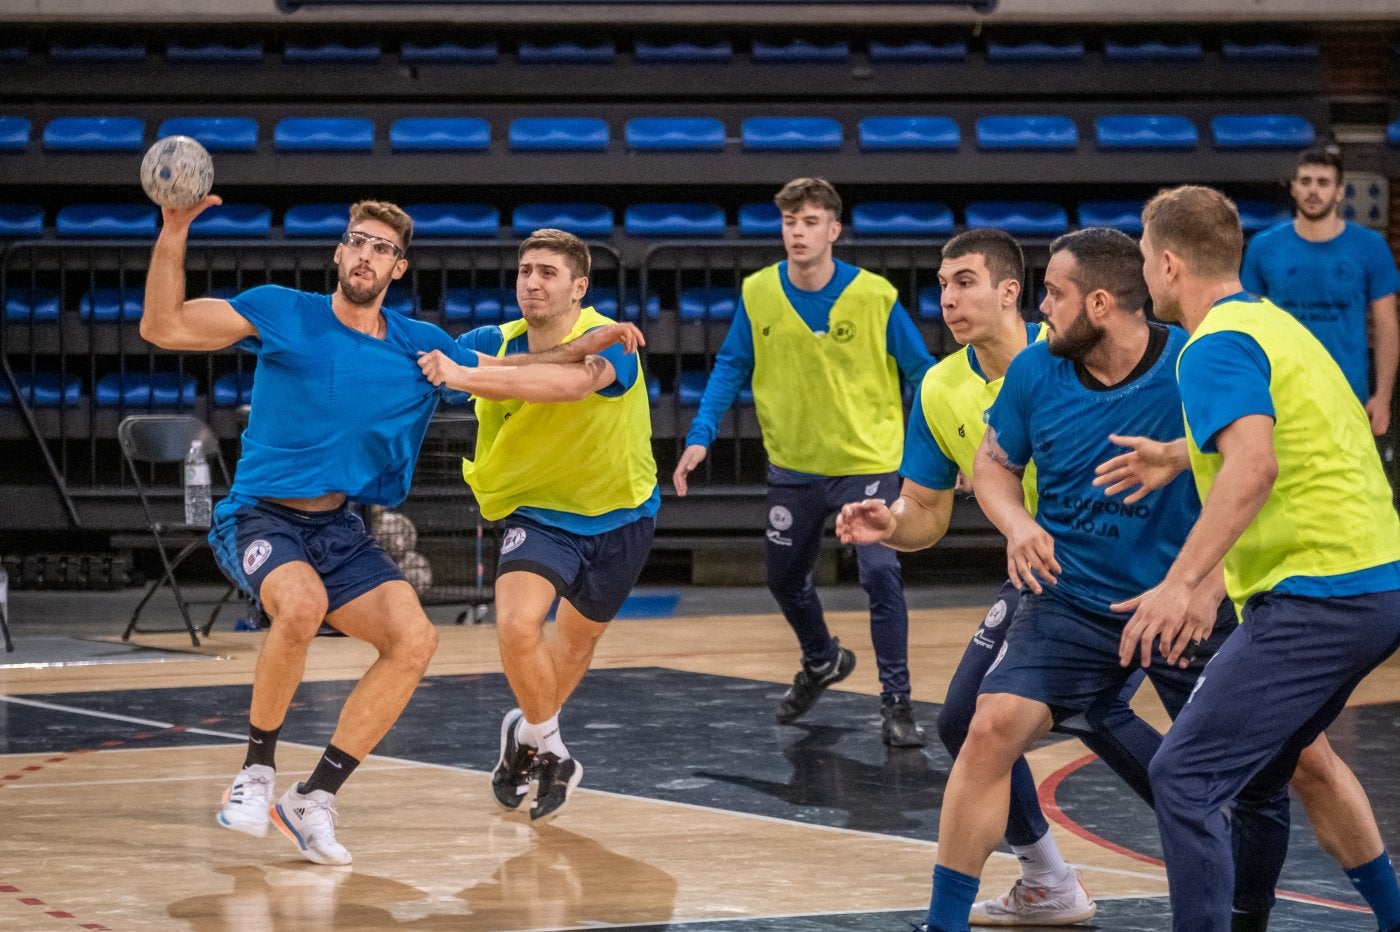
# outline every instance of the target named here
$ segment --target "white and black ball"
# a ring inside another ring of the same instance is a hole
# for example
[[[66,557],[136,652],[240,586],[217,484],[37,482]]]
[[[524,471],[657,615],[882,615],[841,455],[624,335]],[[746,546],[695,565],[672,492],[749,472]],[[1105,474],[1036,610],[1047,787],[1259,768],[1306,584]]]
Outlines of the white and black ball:
[[[213,180],[213,166],[211,157],[203,145],[191,137],[176,135],[159,140],[149,148],[141,163],[140,176],[143,189],[153,202],[165,208],[181,209],[190,207],[202,200],[211,191]]]

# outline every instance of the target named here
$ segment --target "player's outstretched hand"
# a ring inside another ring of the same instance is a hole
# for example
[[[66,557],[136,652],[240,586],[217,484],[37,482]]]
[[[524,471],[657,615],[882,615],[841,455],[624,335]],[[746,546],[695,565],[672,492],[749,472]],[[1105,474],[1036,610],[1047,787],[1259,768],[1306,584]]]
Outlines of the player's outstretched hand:
[[[218,195],[209,194],[192,206],[184,208],[161,207],[163,227],[176,228],[187,228],[197,216],[210,207],[222,205],[222,200]]]
[[[1186,458],[1185,439],[1166,443],[1144,437],[1124,436],[1113,434],[1109,438],[1112,443],[1128,448],[1128,452],[1116,456],[1097,466],[1093,485],[1099,487],[1107,486],[1105,493],[1115,495],[1136,487],[1124,500],[1125,505],[1137,502],[1151,492],[1168,484],[1190,465]]]
[[[1143,668],[1151,665],[1153,644],[1160,642],[1163,654],[1170,663],[1186,666],[1195,650],[1188,650],[1191,640],[1200,641],[1200,612],[1192,612],[1193,591],[1190,587],[1165,579],[1161,584],[1131,599],[1109,606],[1113,612],[1133,613],[1120,638],[1120,665],[1131,666],[1135,655]],[[1213,613],[1210,624],[1206,627],[1204,636],[1208,636],[1213,622]],[[1186,663],[1181,663],[1183,653],[1187,653]]]
[[[850,503],[843,506],[836,519],[836,535],[843,544],[868,544],[881,542],[889,538],[896,526],[896,519],[884,501],[879,499],[867,499]]]
[[[688,475],[703,462],[707,454],[707,447],[697,444],[691,444],[686,447],[673,474],[673,482],[678,496],[685,497],[688,491]]]
[[[569,343],[570,347],[580,352],[582,356],[597,355],[612,345],[620,344],[626,354],[635,353],[640,346],[645,346],[645,338],[638,327],[631,323],[614,323],[593,328]]]
[[[1054,586],[1062,570],[1054,555],[1054,542],[1049,533],[1033,521],[1028,520],[1008,537],[1007,552],[1008,577],[1017,588],[1028,587],[1033,593],[1040,594],[1042,590],[1042,583]]]
[[[428,381],[435,386],[444,386],[465,391],[471,390],[459,384],[453,384],[457,376],[462,372],[462,368],[438,349],[424,353],[420,352],[417,361],[420,369]]]

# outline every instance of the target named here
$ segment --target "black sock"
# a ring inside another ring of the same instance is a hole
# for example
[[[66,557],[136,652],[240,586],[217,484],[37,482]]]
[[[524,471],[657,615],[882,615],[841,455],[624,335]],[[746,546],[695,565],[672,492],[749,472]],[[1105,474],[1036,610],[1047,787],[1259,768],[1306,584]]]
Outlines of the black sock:
[[[318,763],[309,779],[297,787],[297,792],[304,795],[317,790],[323,790],[333,794],[337,793],[345,781],[358,764],[358,760],[331,744],[328,744],[322,758]]]
[[[1232,912],[1232,932],[1267,932],[1270,912],[1266,910],[1261,912]]]
[[[263,765],[275,769],[275,750],[281,726],[271,730],[263,730],[249,724],[249,741],[244,764],[245,768],[252,765]]]

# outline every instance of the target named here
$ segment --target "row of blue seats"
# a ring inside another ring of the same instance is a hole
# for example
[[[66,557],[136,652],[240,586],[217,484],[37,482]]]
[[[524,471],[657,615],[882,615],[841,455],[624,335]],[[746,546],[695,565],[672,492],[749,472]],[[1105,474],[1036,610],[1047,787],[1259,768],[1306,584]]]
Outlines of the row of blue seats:
[[[1084,39],[1014,41],[988,38],[984,55],[990,63],[1082,62],[1091,47]],[[959,38],[891,41],[871,40],[865,48],[871,61],[881,63],[960,62],[969,58],[969,43]],[[540,42],[524,39],[515,48],[518,62],[534,64],[609,64],[618,59],[618,44],[609,38],[591,42]],[[852,56],[852,43],[846,40],[816,41],[796,39],[784,41],[754,40],[749,47],[752,61],[779,63],[846,63]],[[632,47],[633,60],[642,63],[726,63],[735,59],[735,42],[725,39],[708,42],[638,40]],[[1102,41],[1103,56],[1110,62],[1195,62],[1204,59],[1207,46],[1195,38],[1176,41],[1126,41],[1110,39]],[[399,60],[406,64],[489,64],[498,61],[502,52],[496,40],[467,43],[400,43]],[[293,63],[373,64],[386,53],[378,40],[353,43],[287,43],[282,49],[282,60]],[[269,52],[263,42],[257,40],[232,43],[169,43],[164,55],[170,62],[261,62]],[[1320,59],[1320,49],[1315,43],[1268,40],[1238,41],[1226,39],[1218,47],[1226,61],[1292,61]],[[150,55],[147,44],[56,43],[47,48],[51,62],[144,62]],[[0,62],[22,62],[30,58],[27,45],[0,45]]]
[[[1202,139],[1196,123],[1183,115],[1104,115],[1094,120],[1094,144],[1104,150],[1195,150]],[[858,146],[865,151],[956,151],[963,144],[959,122],[945,116],[868,116],[857,123]],[[981,150],[1076,150],[1080,141],[1079,127],[1072,118],[1060,115],[997,115],[977,118],[975,126],[976,147]],[[510,121],[507,146],[514,152],[606,152],[613,142],[608,121],[589,117],[524,117]],[[1230,114],[1210,119],[1211,140],[1216,149],[1298,149],[1314,144],[1318,134],[1309,119],[1293,114]],[[738,140],[743,151],[839,151],[846,142],[843,124],[833,117],[763,117],[743,119]],[[273,148],[280,152],[373,152],[376,143],[373,119],[338,117],[298,117],[279,120],[273,129]],[[724,151],[729,140],[723,120],[703,117],[646,117],[627,120],[624,129],[625,146],[632,151],[703,152]],[[146,146],[145,121],[135,117],[61,117],[49,120],[42,133],[43,147],[50,151],[140,151]],[[398,118],[389,128],[389,145],[394,152],[486,151],[492,146],[489,121],[471,117]],[[251,117],[183,117],[163,120],[156,131],[157,138],[186,134],[216,152],[255,152],[259,142],[259,123]],[[30,146],[31,122],[24,117],[0,116],[0,151],[24,151]]]
[[[870,201],[852,207],[850,229],[857,236],[938,237],[955,233],[955,211],[940,202],[912,201]],[[623,232],[636,237],[719,237],[729,230],[726,208],[704,203],[648,203],[632,205],[623,211]],[[149,238],[157,234],[158,209],[150,204],[72,204],[59,209],[53,230],[61,237]],[[996,200],[969,203],[962,212],[965,227],[993,227],[1018,235],[1039,237],[1059,235],[1072,227],[1067,209],[1058,203],[1040,200]],[[511,212],[509,232],[522,237],[540,228],[559,228],[590,239],[613,235],[617,221],[612,207],[597,203],[522,204]],[[415,223],[415,237],[495,238],[502,234],[500,210],[490,205],[438,203],[406,206]],[[206,210],[191,226],[192,236],[258,238],[272,235],[272,209],[263,205],[226,204]],[[337,238],[345,231],[348,204],[312,204],[289,207],[283,215],[282,233],[289,238]],[[1107,226],[1140,235],[1141,200],[1092,200],[1077,205],[1077,226]],[[45,231],[45,209],[34,205],[0,204],[0,237],[38,237]],[[737,211],[737,230],[740,235],[775,236],[781,233],[781,214],[770,201],[743,205]],[[1277,201],[1243,199],[1238,202],[1245,231],[1254,232],[1288,217],[1288,210]]]
[[[93,398],[99,407],[189,407],[197,403],[197,379],[193,376],[166,372],[144,373],[109,373],[95,380]],[[32,407],[74,406],[83,402],[83,383],[78,375],[49,372],[22,372],[15,374],[21,397]],[[212,401],[218,407],[232,407],[251,403],[253,371],[224,373],[213,381]],[[709,374],[705,372],[692,370],[680,372],[676,385],[679,402],[686,405],[698,405]],[[662,381],[654,375],[647,380],[648,393],[652,401],[660,400],[662,391]],[[14,406],[14,396],[5,382],[0,381],[0,407]],[[741,389],[740,404],[753,405],[752,388]]]

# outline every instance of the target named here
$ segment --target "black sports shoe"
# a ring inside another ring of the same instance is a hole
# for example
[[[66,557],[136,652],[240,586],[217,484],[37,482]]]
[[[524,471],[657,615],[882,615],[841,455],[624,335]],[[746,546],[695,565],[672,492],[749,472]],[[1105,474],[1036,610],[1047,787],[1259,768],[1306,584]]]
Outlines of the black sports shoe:
[[[498,762],[492,773],[492,791],[497,804],[508,810],[518,809],[528,792],[532,765],[536,756],[536,749],[519,741],[516,736],[517,726],[523,718],[523,711],[517,708],[509,711],[504,717],[501,728],[500,755]]]
[[[810,710],[820,697],[826,688],[846,678],[855,669],[856,657],[853,652],[840,647],[839,639],[832,639],[838,650],[838,658],[824,670],[818,671],[804,665],[794,679],[792,685],[781,699],[777,713],[777,721],[784,724],[791,723]]]
[[[561,759],[551,752],[541,752],[536,757],[538,764],[538,784],[536,796],[530,810],[531,822],[549,820],[563,808],[572,792],[582,780],[583,767],[573,758]]]
[[[884,703],[881,708],[882,724],[882,741],[888,746],[898,748],[918,748],[925,747],[927,743],[926,734],[914,719],[911,705],[908,699],[901,696]]]

